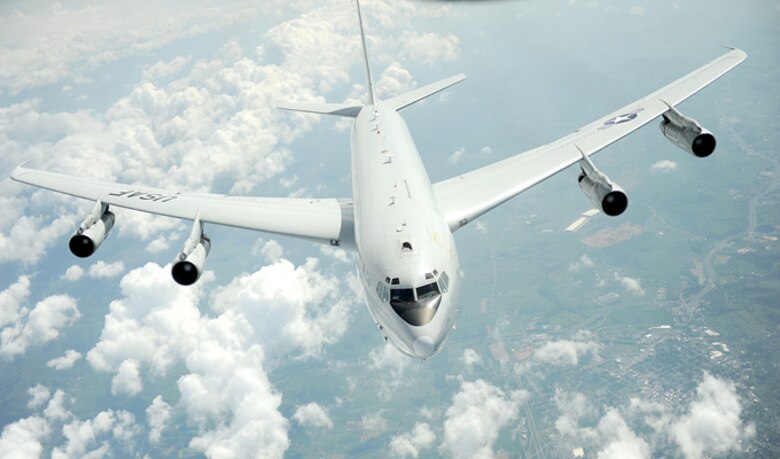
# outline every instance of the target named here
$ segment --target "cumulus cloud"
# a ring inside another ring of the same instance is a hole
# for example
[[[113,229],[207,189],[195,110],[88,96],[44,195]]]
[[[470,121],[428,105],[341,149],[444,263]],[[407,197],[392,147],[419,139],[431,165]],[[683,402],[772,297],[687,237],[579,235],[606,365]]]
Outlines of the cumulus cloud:
[[[103,261],[98,261],[89,267],[88,273],[89,277],[96,278],[109,278],[116,277],[124,271],[124,264],[120,261],[111,263],[107,263]]]
[[[146,411],[147,421],[150,427],[149,436],[150,443],[159,443],[162,434],[172,416],[172,407],[162,399],[162,397],[158,395],[147,408]]]
[[[317,428],[325,428],[329,429],[333,428],[333,423],[325,410],[320,405],[315,402],[312,402],[305,405],[299,406],[296,409],[293,418],[302,426],[309,426]]]
[[[84,274],[84,269],[77,265],[71,265],[66,271],[61,278],[68,281],[77,281],[82,278]]]
[[[120,282],[123,298],[110,303],[100,341],[87,355],[87,360],[97,370],[115,372],[115,383],[125,378],[132,384],[123,387],[125,393],[136,391],[141,382],[135,369],[148,365],[152,374],[163,374],[176,362],[183,362],[187,372],[177,382],[180,395],[179,406],[191,421],[200,427],[200,434],[191,440],[190,447],[209,455],[234,451],[261,451],[268,457],[280,457],[288,447],[288,421],[280,414],[281,397],[272,387],[264,370],[269,354],[274,360],[291,353],[305,359],[320,354],[324,346],[336,340],[345,332],[354,295],[344,281],[319,272],[317,260],[311,259],[299,267],[283,259],[254,273],[239,276],[227,285],[217,288],[211,299],[216,316],[202,315],[198,307],[204,283],[185,289],[170,282],[166,268],[152,263],[127,273]]]
[[[2,50],[5,63],[0,71],[0,85],[14,93],[24,89],[50,84],[66,79],[83,80],[88,72],[103,64],[115,61],[119,58],[143,54],[176,40],[232,24],[250,20],[265,9],[262,5],[257,5],[234,2],[220,14],[214,14],[213,8],[226,5],[216,2],[198,2],[183,12],[174,4],[160,4],[144,1],[139,4],[135,2],[121,2],[110,7],[101,5],[65,6],[58,3],[49,8],[15,14],[0,18],[0,26],[8,37]]]
[[[36,409],[40,407],[49,400],[50,392],[48,388],[40,384],[36,384],[36,386],[30,387],[27,392],[31,397],[29,402],[27,406],[32,409]]]
[[[625,276],[621,276],[616,273],[615,278],[619,281],[626,291],[636,296],[645,296],[645,291],[642,287],[640,282],[638,279]]]
[[[446,410],[446,419],[444,425],[444,439],[440,447],[441,452],[451,457],[459,458],[492,457],[493,453],[492,448],[501,430],[512,420],[516,419],[521,402],[529,395],[524,391],[516,391],[506,392],[480,379],[474,382],[463,382],[460,391],[454,395],[452,405]]]
[[[651,165],[651,170],[665,172],[674,170],[678,168],[678,163],[670,160],[661,160]]]
[[[259,253],[266,258],[269,262],[273,263],[279,261],[282,257],[284,255],[284,251],[281,245],[277,241],[273,240],[270,240],[265,242],[259,250]]]
[[[578,271],[583,268],[588,268],[586,269],[594,268],[595,264],[590,257],[585,254],[583,254],[577,262],[574,262],[569,265],[568,270],[574,272]]]
[[[42,345],[58,338],[62,329],[71,326],[80,316],[75,301],[71,296],[59,295],[50,296],[38,302],[31,311],[22,305],[29,295],[30,283],[28,277],[22,276],[7,289],[0,293],[0,322],[6,326],[0,330],[0,356],[9,360],[25,352],[31,345]]]
[[[744,423],[741,419],[742,406],[734,384],[717,378],[705,372],[703,379],[696,389],[696,397],[691,403],[686,414],[671,426],[671,435],[687,459],[697,459],[741,451],[741,441],[751,438],[756,432],[753,424]]]
[[[132,359],[127,359],[121,363],[115,376],[113,377],[111,385],[111,391],[113,395],[124,394],[132,396],[137,394],[141,391],[143,387],[139,371],[139,363]]]
[[[599,344],[592,340],[589,333],[580,332],[576,335],[574,340],[560,340],[547,342],[534,352],[534,359],[538,362],[561,366],[567,365],[576,366],[582,357],[589,354],[595,357],[600,349]]]
[[[391,439],[390,444],[391,454],[395,457],[403,458],[410,457],[416,458],[419,457],[420,451],[431,447],[435,441],[436,436],[427,423],[417,423],[411,432],[395,436]]]
[[[733,384],[705,373],[697,388],[696,395],[688,407],[667,404],[663,401],[655,401],[632,397],[626,407],[606,407],[602,415],[598,413],[598,408],[591,405],[582,393],[567,393],[556,389],[555,402],[561,414],[554,424],[564,440],[583,445],[596,452],[595,457],[607,459],[660,457],[669,455],[669,446],[675,448],[676,454],[689,459],[699,459],[737,453],[742,450],[742,443],[756,434],[754,425],[741,420],[741,403]],[[630,426],[641,424],[649,426],[651,431],[642,428],[643,436],[638,435]]]
[[[123,410],[118,411],[106,410],[98,413],[94,418],[85,420],[75,419],[63,426],[62,433],[66,440],[64,445],[55,447],[50,455],[55,459],[61,459],[91,457],[102,457],[111,456],[113,450],[108,440],[118,441],[125,444],[125,449],[129,451],[129,443],[140,431],[132,414]]]
[[[79,352],[72,350],[67,350],[63,356],[53,359],[47,362],[46,366],[57,370],[63,370],[71,368],[82,356]]]
[[[474,350],[470,348],[464,350],[462,359],[465,365],[470,368],[476,364],[481,363],[482,359],[479,353]]]
[[[27,459],[40,457],[43,451],[42,439],[49,435],[50,429],[45,420],[41,417],[33,416],[16,421],[5,426],[0,437],[0,457],[8,459]]]

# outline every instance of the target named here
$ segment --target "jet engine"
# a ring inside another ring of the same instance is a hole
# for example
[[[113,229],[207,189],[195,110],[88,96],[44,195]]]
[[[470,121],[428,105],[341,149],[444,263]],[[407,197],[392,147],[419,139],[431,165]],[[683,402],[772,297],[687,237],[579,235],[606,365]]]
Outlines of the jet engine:
[[[181,251],[174,261],[171,272],[173,278],[179,285],[188,286],[194,284],[199,278],[203,272],[205,266],[206,260],[211,248],[211,242],[208,236],[204,234],[200,220],[196,218],[190,235],[184,245]]]
[[[581,151],[583,158],[581,165],[581,173],[578,179],[579,185],[584,194],[591,200],[596,207],[609,216],[616,216],[622,214],[628,206],[628,198],[622,188],[610,180],[607,176],[597,169],[590,159]]]
[[[90,214],[84,219],[75,233],[71,238],[69,242],[69,248],[74,255],[81,258],[85,258],[91,256],[101,245],[113,227],[115,222],[115,214],[108,210],[108,205],[98,201]]]
[[[716,140],[713,134],[708,130],[703,128],[696,120],[687,117],[683,115],[673,107],[669,105],[669,110],[662,115],[663,119],[660,125],[660,129],[666,138],[679,147],[694,156],[702,158],[711,155],[714,151],[716,147]]]

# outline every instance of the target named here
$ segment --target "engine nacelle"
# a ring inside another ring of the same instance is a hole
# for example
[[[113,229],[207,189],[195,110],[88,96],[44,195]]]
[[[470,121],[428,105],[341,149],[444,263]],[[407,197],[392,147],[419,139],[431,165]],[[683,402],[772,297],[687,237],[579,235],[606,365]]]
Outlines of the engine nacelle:
[[[102,204],[99,200],[92,212],[81,224],[69,242],[70,251],[76,256],[82,258],[88,257],[95,253],[108,235],[113,227],[115,222],[115,214],[108,210],[108,205]]]
[[[665,137],[677,146],[692,155],[701,158],[706,157],[712,154],[716,147],[716,140],[713,134],[709,131],[701,126],[696,120],[686,117],[674,108],[670,106],[670,110],[664,113],[660,128]]]
[[[626,209],[628,204],[628,200],[627,196],[621,187],[613,183],[605,176],[606,180],[595,180],[583,170],[579,177],[579,185],[584,194],[592,201],[594,205],[607,215],[612,216],[617,216],[623,213]]]
[[[200,277],[203,272],[205,266],[206,260],[211,248],[211,242],[208,236],[203,233],[199,219],[195,219],[192,232],[181,251],[174,261],[171,271],[172,278],[180,285],[187,286],[194,284]]]

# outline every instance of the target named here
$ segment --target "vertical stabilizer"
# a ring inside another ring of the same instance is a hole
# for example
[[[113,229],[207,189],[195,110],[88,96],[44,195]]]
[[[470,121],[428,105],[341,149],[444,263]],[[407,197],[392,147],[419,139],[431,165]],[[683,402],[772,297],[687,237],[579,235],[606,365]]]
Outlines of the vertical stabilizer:
[[[368,105],[375,105],[376,96],[375,96],[373,82],[372,78],[369,64],[364,31],[362,16],[360,8],[359,0],[356,0],[357,9],[360,28],[361,41],[363,50],[365,67],[366,71],[367,80],[368,88],[368,94],[369,100]]]

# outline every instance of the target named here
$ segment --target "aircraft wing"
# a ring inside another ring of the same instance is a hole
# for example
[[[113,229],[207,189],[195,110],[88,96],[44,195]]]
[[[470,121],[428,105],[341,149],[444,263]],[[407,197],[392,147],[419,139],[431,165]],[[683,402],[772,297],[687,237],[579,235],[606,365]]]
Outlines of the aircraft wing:
[[[15,169],[11,176],[14,180],[58,192],[118,207],[147,212],[154,214],[184,219],[195,220],[199,215],[200,221],[291,236],[328,243],[352,237],[352,200],[323,199],[246,197],[201,193],[176,192],[150,187],[123,184],[32,169],[21,166]]]
[[[732,69],[748,56],[740,49],[733,49],[717,59],[653,93],[605,116],[556,141],[461,175],[434,184],[434,192],[441,212],[453,231],[515,196],[583,159],[579,150],[589,156],[633,132],[669,110],[669,105],[676,106]]]

